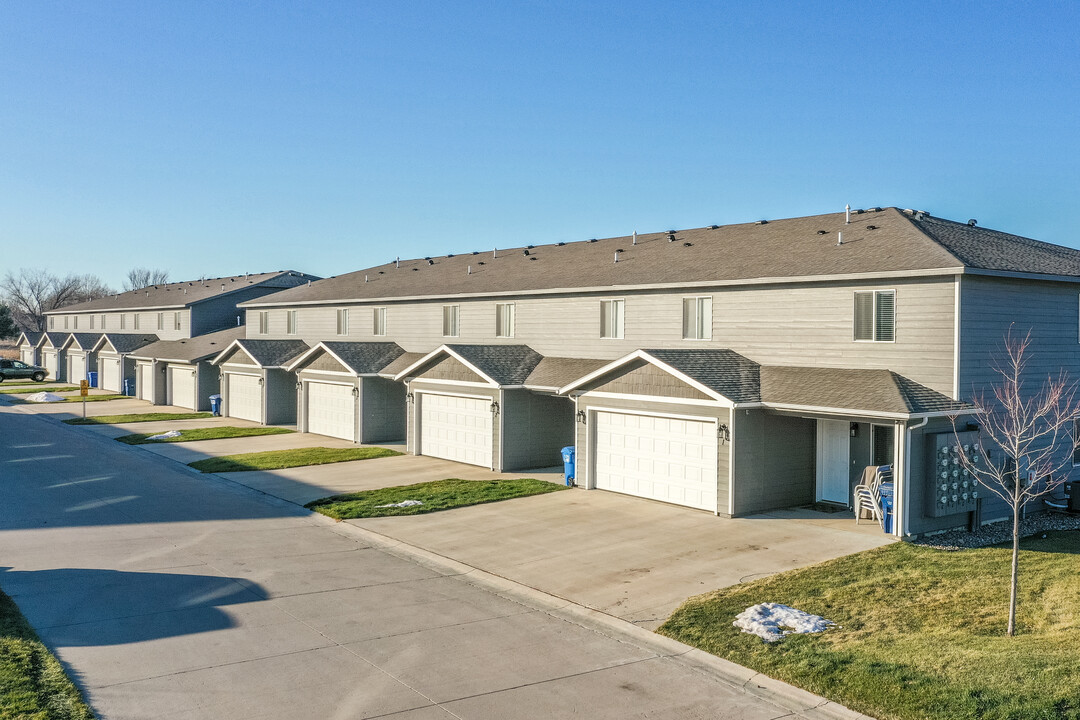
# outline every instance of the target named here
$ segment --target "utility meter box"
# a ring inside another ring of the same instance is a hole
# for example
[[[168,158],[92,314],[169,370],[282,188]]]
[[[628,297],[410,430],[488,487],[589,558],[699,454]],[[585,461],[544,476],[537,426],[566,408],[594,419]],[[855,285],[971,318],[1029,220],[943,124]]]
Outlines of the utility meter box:
[[[986,466],[986,457],[977,431],[964,431],[956,433],[951,432],[926,435],[926,466],[928,489],[926,496],[926,511],[929,516],[937,517],[975,511],[982,492],[978,479],[965,466],[961,456],[966,456],[972,466],[981,468]]]

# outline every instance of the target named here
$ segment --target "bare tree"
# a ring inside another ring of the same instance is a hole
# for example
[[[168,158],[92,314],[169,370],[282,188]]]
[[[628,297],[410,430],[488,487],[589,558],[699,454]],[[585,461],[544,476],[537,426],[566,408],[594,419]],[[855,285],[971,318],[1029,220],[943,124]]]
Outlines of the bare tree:
[[[1077,444],[1073,426],[1080,414],[1076,385],[1063,370],[1056,377],[1048,376],[1036,392],[1029,392],[1025,386],[1025,370],[1030,357],[1031,332],[1022,339],[1014,338],[1011,327],[1004,340],[1004,355],[993,363],[992,368],[1001,378],[993,387],[993,400],[988,400],[983,393],[971,400],[981,411],[981,448],[959,453],[960,464],[986,488],[1010,506],[1013,521],[1011,579],[1007,636],[1015,635],[1019,569],[1020,517],[1027,504],[1061,486],[1067,476],[1060,471],[1071,465]],[[958,432],[954,417],[954,432]]]
[[[164,284],[169,282],[169,271],[161,269],[152,269],[137,267],[132,269],[128,272],[124,281],[124,290],[127,291],[139,289],[153,285]]]
[[[22,269],[17,273],[9,271],[0,283],[0,292],[11,309],[16,322],[22,329],[43,332],[46,328],[45,312],[111,294],[112,290],[94,275],[69,275],[62,278],[41,269]]]

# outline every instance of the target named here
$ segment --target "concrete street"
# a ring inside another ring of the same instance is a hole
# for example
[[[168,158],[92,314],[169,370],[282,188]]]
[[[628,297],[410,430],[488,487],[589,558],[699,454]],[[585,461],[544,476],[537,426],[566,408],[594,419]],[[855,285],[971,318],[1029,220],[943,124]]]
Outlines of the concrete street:
[[[497,590],[437,562],[419,562],[362,540],[363,531],[311,515],[297,506],[211,476],[198,475],[155,453],[117,443],[101,432],[65,426],[29,408],[0,404],[0,549],[0,583],[71,672],[102,718],[516,718],[584,716],[591,718],[742,718],[823,717],[819,699],[778,692],[765,681],[749,682],[744,689],[723,680],[700,655],[666,640],[621,633],[537,595]]]

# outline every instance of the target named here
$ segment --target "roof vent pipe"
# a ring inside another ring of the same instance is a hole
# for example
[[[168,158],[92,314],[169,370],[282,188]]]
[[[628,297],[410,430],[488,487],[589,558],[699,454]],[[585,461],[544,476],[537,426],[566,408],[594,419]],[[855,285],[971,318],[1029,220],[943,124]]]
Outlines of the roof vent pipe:
[[[240,326],[241,324],[241,317],[242,316],[238,315],[236,317],[237,322],[237,326]]]
[[[400,268],[400,258],[398,255],[395,260],[395,266],[396,268]]]
[[[850,206],[851,205],[847,204],[845,205],[845,209],[846,217],[845,224],[850,224]]]
[[[471,270],[471,265],[468,265],[467,268],[467,275],[471,275],[472,269]]]
[[[310,279],[309,279],[307,283],[307,285],[310,289],[312,283]]]
[[[226,287],[227,286],[223,283],[221,287],[221,291],[224,292]]]
[[[842,231],[838,233],[838,237],[837,246],[841,246],[843,243],[842,235]]]
[[[495,248],[493,248],[493,258],[497,257],[497,247]]]
[[[369,276],[367,275],[365,275],[365,282],[366,284],[369,280]]]
[[[632,245],[636,245],[637,243],[637,234],[636,230],[633,232]]]
[[[619,254],[620,253],[616,252],[614,254],[614,263],[618,263],[619,261]]]

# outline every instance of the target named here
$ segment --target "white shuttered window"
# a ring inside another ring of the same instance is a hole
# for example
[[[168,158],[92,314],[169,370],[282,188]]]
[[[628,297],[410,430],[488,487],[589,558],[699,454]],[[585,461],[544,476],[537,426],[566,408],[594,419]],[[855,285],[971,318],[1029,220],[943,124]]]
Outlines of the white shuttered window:
[[[513,338],[515,334],[515,304],[511,303],[500,303],[496,305],[496,337],[505,338]]]
[[[712,318],[712,296],[683,298],[683,339],[711,340]]]
[[[443,307],[443,336],[448,337],[459,337],[459,305],[448,305]]]
[[[854,340],[861,341],[891,342],[895,340],[895,290],[886,291],[860,292],[854,293]]]
[[[290,335],[295,335],[297,332],[297,310],[288,310],[286,313],[286,332]]]
[[[269,311],[261,311],[258,313],[259,329],[259,333],[264,335],[269,334]]]
[[[381,307],[379,308],[373,308],[373,335],[378,336],[386,336],[386,307]]]
[[[348,335],[349,331],[349,313],[348,309],[337,309],[337,318],[336,327],[337,335]]]
[[[620,339],[624,337],[624,300],[618,300],[605,300],[601,301],[600,306],[601,315],[600,322],[600,338]]]

